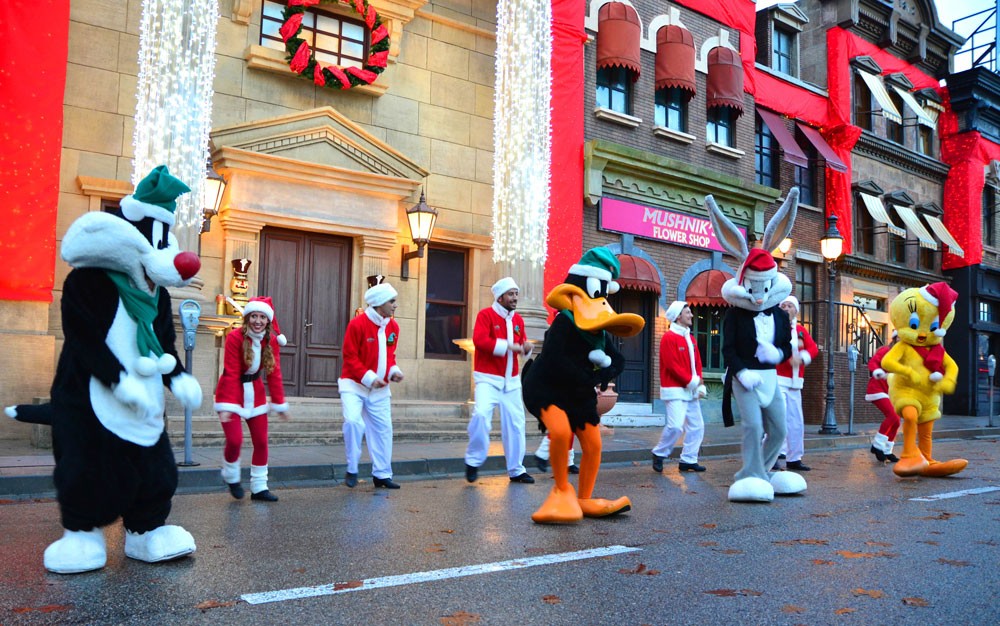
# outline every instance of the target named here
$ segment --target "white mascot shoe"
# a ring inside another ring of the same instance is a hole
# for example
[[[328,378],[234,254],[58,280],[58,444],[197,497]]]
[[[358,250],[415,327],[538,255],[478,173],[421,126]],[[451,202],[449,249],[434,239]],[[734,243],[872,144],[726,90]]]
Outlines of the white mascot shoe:
[[[196,549],[195,543],[192,535],[180,526],[172,525],[166,525],[144,533],[134,533],[127,530],[125,538],[125,554],[130,558],[151,563],[175,559],[194,553]]]
[[[786,471],[772,472],[769,479],[775,495],[783,496],[790,495],[797,495],[803,493],[807,488],[807,484],[803,477],[796,472]]]
[[[105,566],[107,557],[104,534],[102,528],[96,528],[90,531],[75,531],[65,530],[62,538],[49,545],[44,552],[44,567],[51,572],[62,574],[69,574],[80,573],[99,569]]]
[[[769,482],[759,478],[753,477],[748,477],[737,481],[730,488],[728,494],[729,501],[738,502],[770,502],[774,499],[775,490]]]

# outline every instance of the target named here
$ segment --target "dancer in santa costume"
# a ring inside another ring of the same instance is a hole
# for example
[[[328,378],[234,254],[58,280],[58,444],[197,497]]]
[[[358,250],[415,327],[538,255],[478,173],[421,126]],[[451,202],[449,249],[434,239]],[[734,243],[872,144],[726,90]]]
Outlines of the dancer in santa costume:
[[[222,476],[234,498],[241,499],[245,493],[241,484],[240,456],[243,436],[240,418],[246,420],[253,445],[250,473],[251,499],[272,502],[279,500],[268,488],[268,426],[267,415],[270,408],[280,414],[282,419],[288,419],[288,405],[285,400],[280,364],[280,346],[285,345],[286,339],[277,328],[271,297],[256,297],[251,299],[243,310],[243,324],[241,328],[230,332],[226,339],[224,354],[224,370],[219,380],[213,408],[218,412],[226,440]],[[271,399],[269,404],[261,377],[266,375]]]
[[[380,283],[368,289],[364,297],[367,307],[362,315],[355,316],[348,324],[343,345],[343,364],[341,377],[338,381],[344,419],[343,428],[347,466],[344,483],[350,489],[358,484],[358,469],[362,439],[366,439],[372,463],[373,484],[376,488],[399,489],[399,485],[391,480],[392,434],[390,382],[403,382],[403,373],[396,364],[396,351],[399,335],[399,326],[392,316],[397,306],[395,289],[387,283]]]
[[[535,480],[526,472],[523,462],[525,451],[525,415],[521,392],[518,358],[530,356],[534,344],[527,339],[524,321],[516,311],[519,289],[512,277],[504,277],[491,286],[494,303],[478,313],[474,327],[473,340],[475,347],[474,364],[475,404],[468,428],[469,440],[465,456],[466,480],[476,482],[479,468],[487,458],[492,417],[495,409],[499,408],[502,440],[510,482],[533,484]]]
[[[893,453],[894,443],[901,423],[901,419],[895,410],[888,393],[889,389],[886,372],[882,368],[882,359],[894,345],[898,337],[897,332],[893,329],[891,342],[879,348],[868,362],[870,377],[866,390],[865,400],[872,403],[883,414],[884,418],[872,443],[870,450],[880,462],[889,461],[895,463],[900,459]]]
[[[777,382],[785,397],[786,427],[786,437],[780,453],[786,457],[785,469],[797,471],[810,471],[810,467],[806,466],[801,460],[804,453],[804,415],[802,401],[803,380],[805,369],[818,355],[818,349],[807,329],[797,321],[801,305],[796,297],[789,295],[779,306],[789,317],[793,333],[791,357],[776,366]]]

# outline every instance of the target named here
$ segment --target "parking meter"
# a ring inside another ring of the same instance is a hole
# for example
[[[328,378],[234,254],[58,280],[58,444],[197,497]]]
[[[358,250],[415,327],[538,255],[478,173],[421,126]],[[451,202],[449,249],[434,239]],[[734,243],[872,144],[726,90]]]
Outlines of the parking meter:
[[[993,400],[994,388],[994,380],[996,368],[996,360],[995,356],[991,354],[987,359],[989,380],[988,379],[989,401],[989,419],[988,423],[991,428],[994,424],[994,404]]]
[[[179,312],[184,333],[185,365],[185,370],[190,374],[192,370],[193,353],[201,308],[199,303],[190,299],[186,299],[179,305]],[[184,461],[177,465],[186,466],[195,466],[199,464],[192,460],[192,412],[190,408],[185,408],[184,457]]]
[[[849,372],[855,372],[857,368],[857,364],[859,353],[858,349],[854,345],[850,345],[847,350],[848,356],[848,364]]]

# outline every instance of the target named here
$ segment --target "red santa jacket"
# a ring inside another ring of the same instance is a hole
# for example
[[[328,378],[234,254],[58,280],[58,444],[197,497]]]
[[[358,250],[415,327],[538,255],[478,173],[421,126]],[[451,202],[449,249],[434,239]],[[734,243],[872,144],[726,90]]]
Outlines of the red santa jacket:
[[[796,324],[796,331],[792,339],[793,352],[798,354],[801,362],[797,368],[792,367],[791,358],[776,366],[779,386],[794,389],[803,389],[803,382],[804,370],[818,354],[818,349],[813,339],[803,325]]]
[[[473,332],[474,354],[474,379],[476,383],[485,382],[498,389],[508,391],[521,388],[517,355],[521,353],[521,347],[527,340],[523,319],[514,311],[508,311],[497,302],[490,307],[482,309],[477,316]]]
[[[663,334],[660,344],[660,399],[665,400],[696,400],[702,380],[702,365],[699,351],[693,342],[688,328],[672,323],[669,330]]]
[[[389,394],[389,378],[402,371],[396,364],[396,349],[398,344],[399,328],[398,323],[392,318],[382,318],[372,307],[368,307],[363,314],[355,316],[349,323],[345,335],[342,356],[343,363],[341,377],[338,381],[340,391],[353,393],[367,397],[374,395]],[[371,389],[375,380],[382,380],[387,386],[377,389]]]
[[[284,396],[283,383],[280,367],[280,348],[272,332],[269,340],[275,363],[273,371],[269,374],[261,369],[258,356],[255,360],[257,365],[250,372],[243,356],[243,344],[245,336],[242,330],[233,330],[226,338],[224,353],[224,369],[216,388],[214,408],[215,412],[228,411],[247,419],[268,413],[269,406],[278,412],[287,412],[289,408]],[[271,403],[267,402],[262,376],[267,376],[267,387],[270,393]]]
[[[868,363],[868,367],[871,377],[869,380],[866,390],[865,400],[871,402],[888,397],[888,390],[887,373],[882,369],[881,362],[893,345],[889,344],[881,347],[876,351]]]

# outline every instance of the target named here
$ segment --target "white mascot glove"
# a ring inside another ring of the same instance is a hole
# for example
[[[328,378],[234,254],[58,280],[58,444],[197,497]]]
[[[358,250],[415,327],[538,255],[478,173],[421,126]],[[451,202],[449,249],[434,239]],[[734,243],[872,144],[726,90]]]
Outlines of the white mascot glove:
[[[137,412],[142,413],[144,417],[153,413],[158,409],[157,404],[150,396],[145,386],[139,381],[137,377],[123,372],[120,378],[119,382],[113,386],[112,392],[115,398],[124,404],[135,409]]]
[[[777,365],[783,360],[781,351],[771,343],[759,342],[755,355],[758,361],[763,364]]]
[[[601,369],[609,367],[611,365],[612,361],[611,357],[602,350],[591,350],[588,355],[589,361]]]
[[[744,388],[748,390],[752,390],[756,387],[761,384],[762,380],[759,374],[753,370],[745,369],[737,373],[737,378]]]
[[[171,380],[170,387],[171,391],[184,408],[194,410],[200,407],[202,400],[202,390],[197,380],[189,374],[185,373],[180,373]]]

